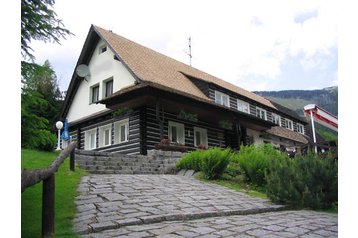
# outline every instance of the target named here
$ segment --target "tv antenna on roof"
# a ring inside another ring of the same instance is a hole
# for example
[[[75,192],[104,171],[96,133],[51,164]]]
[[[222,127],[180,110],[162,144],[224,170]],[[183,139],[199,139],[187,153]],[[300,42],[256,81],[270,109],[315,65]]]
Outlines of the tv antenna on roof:
[[[185,51],[185,53],[189,56],[190,60],[190,66],[192,66],[192,62],[191,59],[192,61],[191,47],[191,37],[188,38],[189,42],[189,53]]]

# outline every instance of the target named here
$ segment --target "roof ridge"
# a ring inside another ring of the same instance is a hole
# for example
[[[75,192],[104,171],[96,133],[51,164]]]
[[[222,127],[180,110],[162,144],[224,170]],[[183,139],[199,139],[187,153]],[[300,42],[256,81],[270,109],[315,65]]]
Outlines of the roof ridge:
[[[98,26],[92,25],[101,36],[106,39],[106,37],[103,33],[111,35],[113,41],[118,40],[125,41],[126,46],[120,45],[116,48],[120,49],[122,54],[126,53],[126,47],[141,51],[136,53],[146,54],[142,58],[135,55],[131,55],[124,59],[125,62],[130,61],[129,66],[131,68],[136,68],[132,71],[139,74],[146,70],[146,74],[157,74],[151,77],[147,75],[142,74],[143,77],[138,76],[141,80],[148,81],[157,81],[157,83],[162,83],[169,84],[168,80],[173,80],[181,78],[171,72],[169,72],[174,70],[179,73],[183,73],[210,83],[217,85],[230,91],[243,96],[271,108],[277,109],[269,100],[263,97],[222,79],[196,68],[188,65],[182,62],[157,51],[126,38],[114,32]],[[139,65],[147,55],[153,58],[147,59],[154,62],[145,62],[146,66]],[[200,91],[200,93],[191,87],[196,87],[195,85],[187,85],[189,89],[196,91],[195,93],[203,94],[200,96],[208,98]],[[153,77],[160,75],[165,77],[164,79],[156,78]],[[171,69],[165,69],[165,64],[171,67]],[[149,66],[150,70],[142,69]],[[118,51],[117,53],[122,57],[122,56]],[[176,87],[176,89],[181,89],[180,87]],[[174,78],[167,77],[168,76],[172,76]],[[134,57],[134,60],[129,59]],[[116,50],[115,47],[111,46]],[[191,82],[186,83],[190,84]],[[153,65],[158,64],[160,65]]]

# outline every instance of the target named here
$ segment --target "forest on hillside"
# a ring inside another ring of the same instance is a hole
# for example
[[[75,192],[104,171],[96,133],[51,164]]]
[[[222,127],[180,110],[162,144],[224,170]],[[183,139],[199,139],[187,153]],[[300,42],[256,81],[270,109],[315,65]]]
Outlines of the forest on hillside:
[[[338,87],[331,87],[327,88],[320,89],[314,90],[293,90],[271,91],[255,91],[255,93],[275,102],[280,104],[296,112],[299,116],[304,117],[303,108],[308,104],[315,104],[333,114],[338,116]],[[318,133],[327,140],[336,140],[338,137],[338,133],[317,124]]]

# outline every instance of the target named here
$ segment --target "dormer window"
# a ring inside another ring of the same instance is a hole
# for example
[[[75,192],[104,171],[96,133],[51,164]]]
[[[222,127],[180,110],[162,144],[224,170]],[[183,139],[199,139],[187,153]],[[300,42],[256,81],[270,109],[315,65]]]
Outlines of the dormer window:
[[[218,91],[215,91],[215,103],[219,103],[218,104],[226,106],[226,107],[230,107],[230,97],[227,95]]]
[[[264,120],[267,120],[266,112],[267,111],[259,107],[256,107],[256,116]]]
[[[239,99],[237,99],[237,107],[238,111],[244,112],[249,114],[250,112],[250,108],[249,110],[250,106],[249,103],[243,101]]]
[[[304,126],[301,124],[297,123],[297,131],[302,134],[304,134]]]
[[[285,127],[288,129],[293,131],[294,130],[293,127],[293,121],[286,118],[285,121]]]
[[[274,113],[272,113],[272,122],[277,125],[280,126],[281,126],[281,117],[278,115]]]
[[[107,46],[105,45],[103,45],[99,47],[99,54],[101,54],[107,51]]]

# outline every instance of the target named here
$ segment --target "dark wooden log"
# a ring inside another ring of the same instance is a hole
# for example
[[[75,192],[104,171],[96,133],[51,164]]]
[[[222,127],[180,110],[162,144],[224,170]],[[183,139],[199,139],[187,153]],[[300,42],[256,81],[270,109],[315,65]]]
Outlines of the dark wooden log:
[[[28,171],[30,170],[22,170],[21,177],[21,192],[24,192],[26,188],[27,188],[41,181],[46,179],[57,171],[59,167],[67,157],[69,157],[70,153],[76,148],[76,142],[72,142],[66,149],[62,151],[60,155],[57,157],[47,169],[39,169]]]
[[[42,209],[42,237],[51,237],[54,235],[55,227],[55,175],[53,174],[46,178],[43,182],[43,188]]]
[[[75,150],[72,150],[70,156],[70,169],[71,171],[75,171]]]
[[[160,139],[163,139],[164,124],[163,122],[164,118],[164,114],[161,103],[162,102],[158,99],[156,99],[156,118],[159,123],[160,133]],[[162,118],[160,118],[160,110],[162,109]]]

